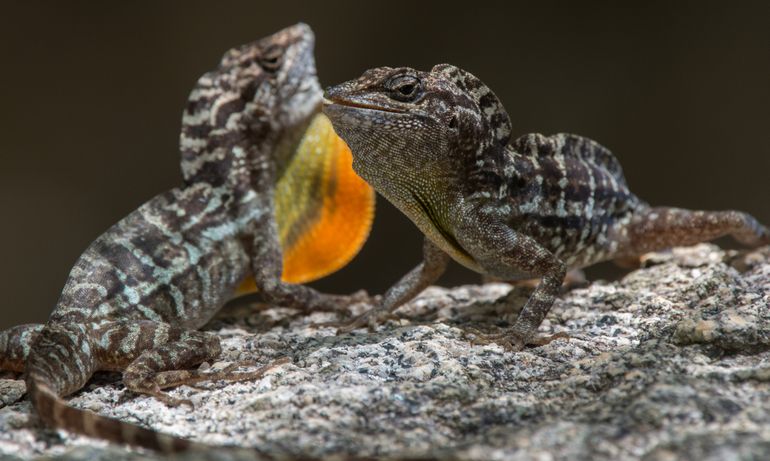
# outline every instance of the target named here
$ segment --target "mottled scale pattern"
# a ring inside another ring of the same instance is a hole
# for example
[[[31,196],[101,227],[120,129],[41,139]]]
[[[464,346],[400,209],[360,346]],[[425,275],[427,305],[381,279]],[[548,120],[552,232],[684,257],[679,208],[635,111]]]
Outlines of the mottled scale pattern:
[[[386,314],[435,281],[445,269],[447,258],[437,257],[438,250],[477,272],[502,279],[535,278],[541,279],[513,326],[496,335],[475,335],[517,350],[529,343],[544,343],[536,337],[537,329],[555,300],[567,270],[611,259],[627,259],[675,245],[687,245],[729,234],[750,247],[770,243],[770,232],[750,215],[737,211],[712,212],[650,206],[630,192],[618,160],[608,150],[592,140],[572,134],[528,134],[511,141],[512,123],[502,103],[479,78],[455,66],[441,63],[428,72],[405,67],[368,69],[360,78],[327,88],[325,110],[338,134],[351,146],[356,171],[413,221],[426,237],[422,263],[387,291],[381,306],[351,321],[343,330],[376,323]]]
[[[183,116],[180,144],[184,185],[154,197],[106,231],[90,245],[73,266],[58,302],[46,325],[23,325],[0,333],[0,365],[3,369],[26,373],[27,391],[40,419],[49,426],[168,452],[192,447],[196,444],[68,406],[61,397],[79,390],[96,370],[121,371],[128,390],[153,396],[170,404],[182,404],[161,391],[170,383],[196,382],[206,377],[190,369],[203,362],[215,360],[221,351],[216,335],[195,331],[212,317],[246,277],[254,277],[265,293],[295,306],[311,300],[316,293],[308,288],[281,284],[281,251],[276,235],[272,197],[277,175],[318,110],[321,98],[313,56],[314,37],[308,26],[299,23],[264,39],[229,51],[215,70],[202,76],[193,90]]]
[[[213,188],[204,183],[198,183],[183,190],[174,190],[154,198],[111,228],[90,245],[74,266],[56,309],[50,318],[51,322],[80,321],[96,322],[102,319],[149,320],[196,328],[204,324],[231,295],[234,288],[248,273],[250,260],[241,237],[245,228],[259,216],[260,209],[239,210],[232,192],[223,187]]]
[[[505,157],[506,162],[499,177],[501,200],[508,200],[511,208],[509,225],[534,238],[538,243],[572,267],[581,267],[611,257],[618,248],[609,236],[616,227],[627,222],[635,212],[645,209],[647,205],[635,196],[629,189],[619,164],[609,151],[593,141],[576,135],[560,134],[548,137],[538,134],[529,134],[516,139]]]

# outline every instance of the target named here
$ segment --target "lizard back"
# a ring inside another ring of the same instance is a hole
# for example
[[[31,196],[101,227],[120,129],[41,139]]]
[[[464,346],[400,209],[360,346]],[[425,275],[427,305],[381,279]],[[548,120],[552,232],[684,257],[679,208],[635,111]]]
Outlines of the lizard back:
[[[630,191],[619,163],[610,151],[590,139],[570,134],[559,134],[548,137],[538,134],[527,134],[512,142],[501,177],[501,195],[510,205],[510,226],[530,236],[571,267],[582,267],[611,257],[615,250],[610,236],[616,227],[621,226],[639,209],[648,206]]]
[[[224,189],[202,183],[183,189],[175,189],[155,197],[114,225],[92,243],[74,265],[56,308],[50,317],[49,324],[76,321],[97,324],[106,320],[146,320],[175,324],[194,329],[204,325],[223,303],[230,298],[235,286],[249,271],[249,259],[241,236],[249,223],[257,218],[261,210],[254,208],[239,213],[235,197]]]

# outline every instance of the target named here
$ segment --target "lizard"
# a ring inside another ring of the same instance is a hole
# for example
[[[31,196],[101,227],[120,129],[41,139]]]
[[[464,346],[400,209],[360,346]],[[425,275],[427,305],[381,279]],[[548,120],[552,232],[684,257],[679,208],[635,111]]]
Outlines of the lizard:
[[[258,289],[269,302],[304,309],[336,309],[362,297],[325,294],[295,283],[317,278],[345,264],[355,254],[369,231],[374,197],[372,189],[352,172],[350,152],[320,112],[322,94],[313,59],[314,35],[306,24],[297,24],[258,41],[227,51],[216,69],[201,76],[192,91],[183,115],[180,143],[183,185],[155,196],[100,235],[76,261],[47,324],[23,324],[0,333],[0,369],[25,374],[28,395],[39,419],[48,426],[90,436],[168,452],[193,448],[197,444],[69,406],[63,398],[82,388],[96,370],[120,371],[127,390],[154,397],[170,405],[190,402],[172,398],[162,389],[214,379],[236,380],[255,379],[282,359],[255,371],[235,373],[236,366],[217,372],[192,371],[192,367],[217,358],[222,350],[216,334],[198,331],[234,293]],[[345,241],[332,241],[334,234]]]
[[[549,136],[533,133],[512,139],[512,123],[501,101],[479,78],[451,64],[438,64],[427,72],[406,67],[369,69],[358,78],[326,89],[324,110],[335,130],[352,149],[354,170],[415,224],[424,235],[423,261],[388,290],[376,307],[342,325],[338,332],[347,332],[366,325],[372,327],[439,278],[451,259],[477,272],[503,280],[540,279],[513,324],[494,334],[479,334],[480,341],[495,341],[509,350],[521,350],[524,346],[542,344],[561,335],[538,339],[536,331],[554,302],[567,270],[607,260],[626,260],[648,252],[679,245],[689,245],[727,235],[750,247],[770,243],[770,232],[751,215],[738,211],[701,211],[649,205],[630,191],[618,159],[605,147],[585,137],[565,133]]]

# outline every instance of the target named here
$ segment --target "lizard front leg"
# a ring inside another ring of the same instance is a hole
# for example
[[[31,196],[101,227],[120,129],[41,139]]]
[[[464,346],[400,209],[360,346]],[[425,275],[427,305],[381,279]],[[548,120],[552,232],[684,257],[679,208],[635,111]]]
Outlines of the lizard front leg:
[[[483,335],[476,332],[481,339],[494,341],[511,350],[520,350],[527,344],[539,345],[561,335],[555,335],[549,338],[536,338],[537,330],[553,304],[566,275],[566,265],[546,249],[530,237],[514,231],[505,225],[485,222],[482,218],[479,223],[458,227],[458,242],[472,254],[479,265],[493,275],[504,277],[508,274],[525,273],[541,279],[512,326],[499,333]]]
[[[435,282],[445,271],[450,259],[449,255],[442,250],[426,237],[423,244],[423,261],[405,275],[395,284],[387,290],[379,306],[372,309],[355,318],[339,327],[338,333],[345,333],[364,326],[373,327],[381,322],[383,318],[391,315],[393,311],[416,296],[427,287]]]
[[[370,302],[369,296],[363,291],[350,295],[337,295],[322,293],[308,286],[287,283],[282,280],[283,261],[281,248],[273,212],[274,208],[272,192],[267,191],[261,195],[261,207],[266,210],[255,224],[255,230],[251,247],[251,267],[256,287],[268,301],[282,306],[296,308],[306,311],[319,310],[335,311],[343,310],[352,304],[360,302]]]

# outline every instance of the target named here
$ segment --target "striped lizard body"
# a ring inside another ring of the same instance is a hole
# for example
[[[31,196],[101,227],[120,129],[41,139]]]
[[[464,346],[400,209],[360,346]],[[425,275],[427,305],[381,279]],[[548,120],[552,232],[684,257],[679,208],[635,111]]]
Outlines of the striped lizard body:
[[[369,231],[374,196],[370,188],[352,174],[349,149],[334,136],[320,110],[321,95],[313,57],[314,37],[309,27],[300,23],[259,41],[226,52],[217,69],[202,76],[193,90],[183,116],[181,146],[184,185],[154,197],[105,232],[89,246],[74,265],[54,311],[45,325],[22,325],[0,333],[0,369],[26,373],[27,390],[37,414],[46,425],[96,437],[169,452],[192,448],[194,443],[68,406],[62,397],[81,389],[96,370],[121,371],[128,390],[153,396],[171,405],[184,403],[163,393],[164,388],[211,379],[255,379],[265,371],[206,373],[189,370],[202,362],[216,359],[222,350],[216,335],[198,331],[247,279],[271,302],[304,309],[335,309],[360,298],[324,294],[288,282],[306,281],[336,270],[355,254]],[[354,238],[323,241],[299,247],[306,253],[286,259],[283,255],[296,253],[294,246],[309,232],[328,233],[329,217],[356,216],[347,228]],[[344,205],[335,211],[312,209],[330,204]],[[314,162],[305,159],[310,153],[324,161]],[[301,194],[324,194],[316,199]]]

